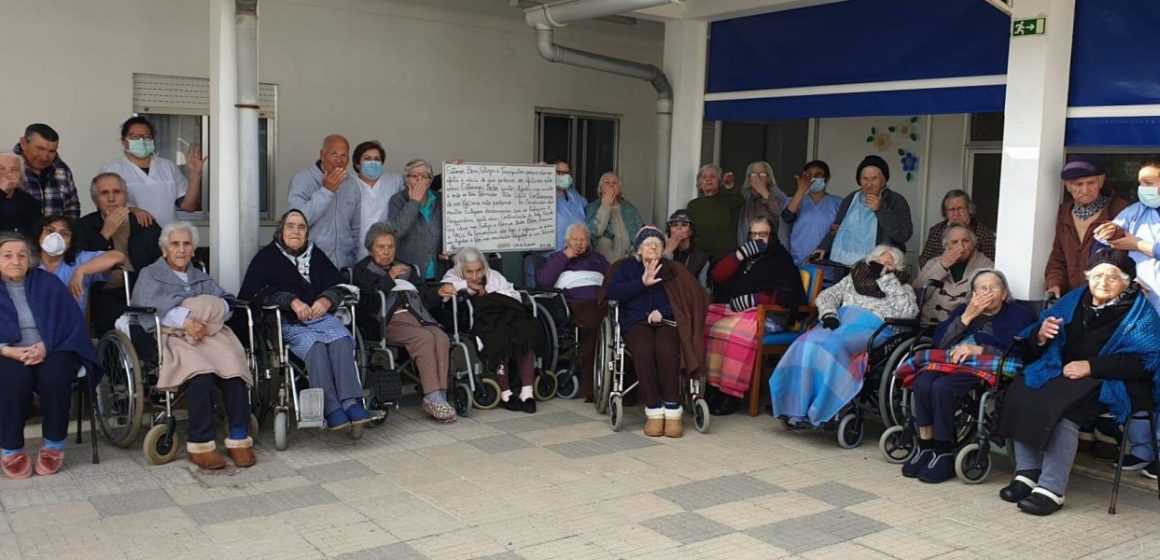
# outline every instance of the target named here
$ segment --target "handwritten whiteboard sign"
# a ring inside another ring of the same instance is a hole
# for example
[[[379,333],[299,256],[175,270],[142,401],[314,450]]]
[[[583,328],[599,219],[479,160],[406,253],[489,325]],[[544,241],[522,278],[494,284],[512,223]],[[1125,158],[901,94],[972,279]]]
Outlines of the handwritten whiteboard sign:
[[[446,162],[443,167],[443,240],[445,252],[455,252],[466,247],[475,247],[485,252],[500,251],[531,251],[554,250],[556,241],[555,168],[549,165],[476,163],[452,164]]]

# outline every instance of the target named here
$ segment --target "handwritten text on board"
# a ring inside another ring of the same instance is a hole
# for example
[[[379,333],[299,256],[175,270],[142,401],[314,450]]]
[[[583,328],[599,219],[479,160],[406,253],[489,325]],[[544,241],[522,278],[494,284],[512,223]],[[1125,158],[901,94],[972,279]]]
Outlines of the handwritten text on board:
[[[555,250],[555,167],[517,164],[447,163],[443,172],[444,248],[445,252],[454,252],[466,247],[473,246],[485,252],[498,251]]]

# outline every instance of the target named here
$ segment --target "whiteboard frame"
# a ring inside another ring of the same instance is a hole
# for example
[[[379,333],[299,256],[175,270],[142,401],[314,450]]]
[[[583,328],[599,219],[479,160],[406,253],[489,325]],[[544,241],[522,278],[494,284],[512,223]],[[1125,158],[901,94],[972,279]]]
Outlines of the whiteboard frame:
[[[558,236],[558,214],[553,206],[552,213],[553,233],[552,248],[538,248],[516,247],[499,250],[490,248],[486,249],[477,247],[482,253],[506,253],[510,252],[523,253],[538,253],[557,250],[555,243]],[[441,172],[443,177],[447,177],[446,168],[447,164],[460,165],[478,165],[545,168],[551,168],[554,174],[555,166],[551,164],[499,162],[480,162],[466,161],[458,163],[441,161]],[[443,199],[441,206],[442,230],[441,249],[443,254],[453,255],[457,252],[448,251],[447,242],[448,238],[447,231],[449,224],[447,217],[447,197],[444,193],[446,188],[446,181],[441,188]],[[553,184],[553,195],[557,196],[555,187]]]

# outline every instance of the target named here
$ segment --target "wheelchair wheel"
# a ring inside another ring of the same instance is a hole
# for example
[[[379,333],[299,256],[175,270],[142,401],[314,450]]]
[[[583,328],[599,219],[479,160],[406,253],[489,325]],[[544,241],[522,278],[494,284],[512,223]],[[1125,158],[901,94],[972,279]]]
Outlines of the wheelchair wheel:
[[[366,398],[367,405],[367,409],[373,413],[381,411],[382,415],[373,414],[370,424],[375,427],[378,427],[384,424],[389,414],[391,407],[382,403],[377,398],[370,396]]]
[[[909,341],[900,345],[892,351],[882,370],[879,382],[878,397],[878,413],[883,424],[888,427],[902,425],[904,418],[901,401],[903,389],[901,383],[897,382],[893,372],[897,367],[912,351],[915,341]]]
[[[558,339],[559,341],[558,330],[552,316],[546,308],[541,304],[535,302],[537,318],[541,326],[544,338],[539,346],[538,356],[541,358],[541,367],[546,370],[555,371],[559,358]]]
[[[850,449],[858,447],[862,442],[864,435],[864,425],[862,420],[857,413],[851,412],[845,414],[841,419],[838,426],[837,438],[840,446],[845,449]]]
[[[568,400],[574,399],[579,394],[580,388],[580,381],[575,373],[568,369],[561,369],[556,374],[558,386],[556,397]]]
[[[917,449],[917,437],[913,434],[907,437],[903,426],[891,426],[885,430],[879,440],[879,450],[887,463],[896,464],[901,464],[908,460]]]
[[[557,393],[559,382],[555,372],[546,370],[538,373],[535,378],[534,383],[534,398],[538,401],[546,401],[555,397]]]
[[[500,401],[500,395],[501,391],[498,382],[492,378],[482,378],[476,385],[473,397],[475,407],[484,410],[489,410],[497,407]]]
[[[452,403],[458,416],[464,417],[468,416],[472,407],[472,394],[469,386],[465,382],[455,384],[452,390]]]
[[[288,446],[287,435],[288,437],[289,419],[287,410],[279,410],[275,413],[274,422],[274,438],[275,448],[279,451],[284,451]]]
[[[699,433],[704,433],[708,432],[711,419],[708,405],[705,399],[698,397],[693,401],[693,418],[695,427]]]
[[[601,325],[597,336],[595,357],[593,371],[595,405],[598,413],[606,413],[608,408],[611,390],[613,352],[611,348],[612,342],[611,321],[606,318]]]
[[[143,451],[148,461],[154,465],[162,465],[173,461],[177,454],[180,444],[180,436],[175,430],[170,435],[168,426],[165,422],[153,426],[146,434],[143,445]]]
[[[958,479],[967,484],[979,484],[988,477],[992,464],[989,452],[983,452],[978,443],[973,442],[960,449],[955,458],[955,471]]]
[[[103,336],[98,342],[96,351],[99,360],[106,372],[95,389],[93,404],[98,425],[103,436],[114,446],[128,448],[134,441],[143,424],[142,415],[145,404],[145,388],[142,382],[141,364],[129,338],[122,332],[113,330]]]
[[[608,409],[611,428],[613,432],[618,432],[623,424],[623,418],[624,414],[622,397],[619,395],[614,395],[610,397]]]

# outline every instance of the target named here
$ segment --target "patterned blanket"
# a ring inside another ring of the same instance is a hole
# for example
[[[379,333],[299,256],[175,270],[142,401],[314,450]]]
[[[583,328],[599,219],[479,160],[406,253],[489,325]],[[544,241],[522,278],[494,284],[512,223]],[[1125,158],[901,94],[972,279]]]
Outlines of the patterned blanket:
[[[995,387],[999,375],[1009,378],[1016,374],[1022,367],[1021,361],[1017,358],[1009,356],[1006,360],[1001,360],[999,356],[982,354],[968,358],[959,363],[951,363],[949,350],[932,349],[918,352],[906,360],[895,370],[894,375],[902,379],[904,386],[909,388],[919,374],[925,372],[934,372],[946,375],[957,374],[970,374],[983,380],[991,387]]]
[[[758,345],[757,332],[756,307],[742,312],[731,312],[725,304],[712,304],[708,310],[705,332],[706,344],[706,371],[708,384],[719,387],[721,392],[734,397],[743,397],[749,387]]]

